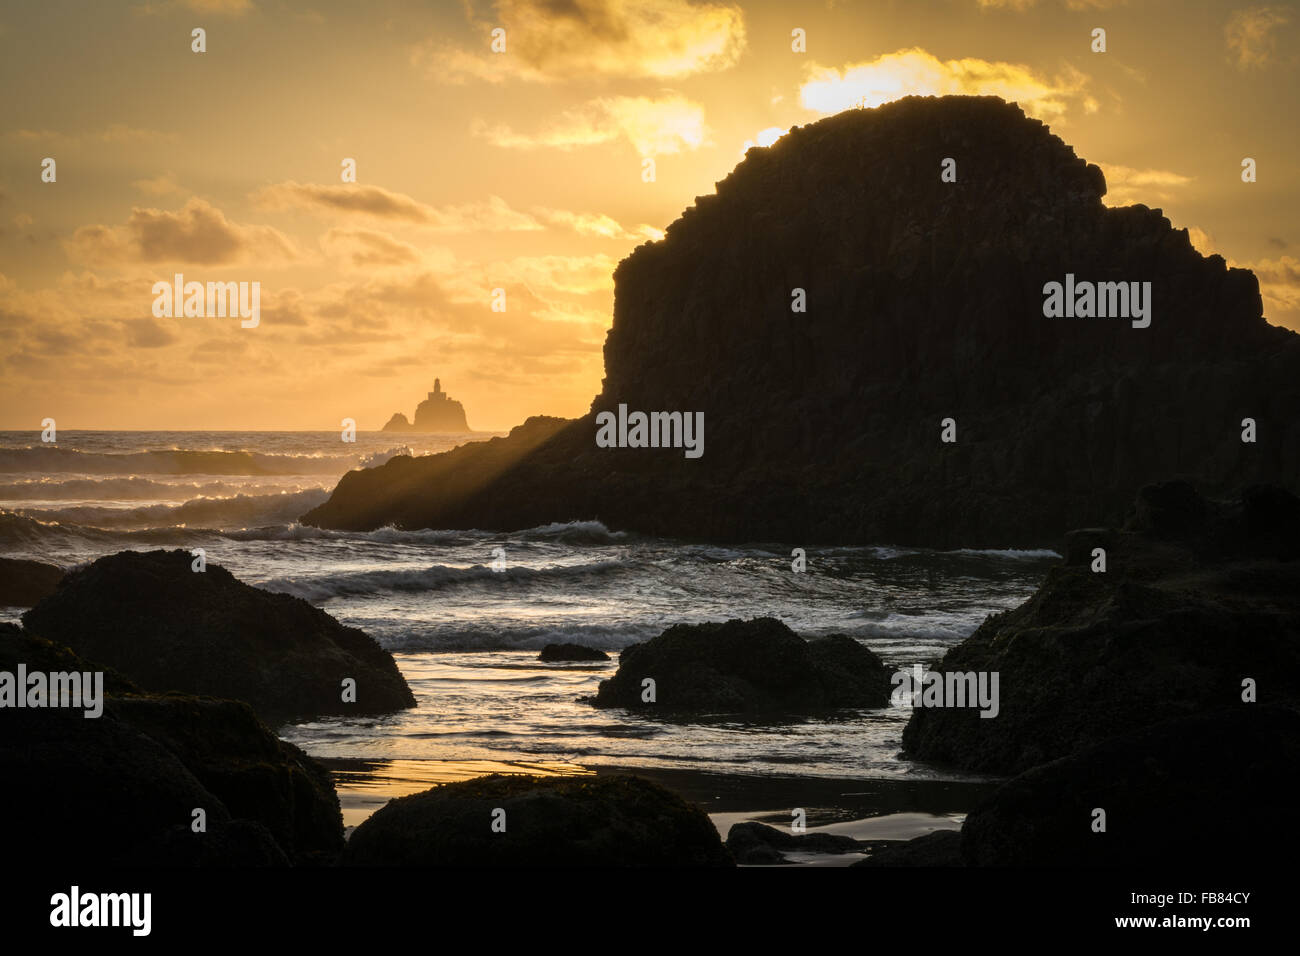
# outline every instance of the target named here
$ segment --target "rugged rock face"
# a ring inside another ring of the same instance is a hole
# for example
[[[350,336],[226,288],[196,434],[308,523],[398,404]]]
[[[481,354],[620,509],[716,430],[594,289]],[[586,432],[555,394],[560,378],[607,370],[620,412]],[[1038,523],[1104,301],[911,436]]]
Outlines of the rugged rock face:
[[[383,431],[454,432],[466,432],[470,431],[462,404],[452,399],[441,390],[440,380],[435,379],[435,386],[426,399],[417,406],[414,423],[409,423],[402,413],[395,413],[385,425]]]
[[[1290,865],[1300,845],[1294,826],[1278,826],[1294,812],[1296,787],[1300,782],[1300,714],[1283,707],[1240,703],[1231,710],[1158,724],[1028,771],[1005,784],[968,816],[962,828],[961,855],[971,865],[1211,867]],[[1105,810],[1105,833],[1093,830],[1094,810]]]
[[[390,655],[363,632],[343,625],[300,598],[267,592],[238,581],[226,570],[210,562],[202,572],[191,571],[192,555],[183,551],[125,552],[105,557],[67,574],[54,594],[23,615],[24,627],[36,635],[66,645],[83,656],[112,666],[148,692],[174,691],[246,701],[271,725],[293,718],[335,714],[374,714],[415,706],[415,700]],[[343,680],[356,680],[356,703],[343,703]]]
[[[592,703],[599,707],[618,707],[674,713],[802,712],[845,707],[883,707],[889,702],[890,684],[886,667],[869,649],[843,634],[806,641],[773,617],[672,627],[649,641],[624,648],[615,675],[601,682]],[[645,702],[643,680],[654,680],[655,701]]]
[[[7,842],[18,857],[47,858],[98,865],[316,865],[334,862],[343,844],[342,822],[335,790],[327,772],[299,749],[273,736],[244,703],[176,695],[146,696],[116,672],[107,669],[104,686],[107,696],[102,717],[87,720],[79,709],[0,709],[0,772],[11,785],[0,789],[0,813],[13,822]],[[21,662],[34,672],[106,670],[69,650],[6,624],[0,626],[0,670],[13,673]],[[191,827],[194,808],[206,811],[207,832],[195,834]]]
[[[438,787],[391,801],[353,831],[341,862],[348,866],[729,866],[734,864],[705,812],[658,785],[634,776],[571,779],[494,775]],[[494,811],[503,809],[505,832],[493,832]]]
[[[1021,607],[990,617],[972,636],[949,651],[935,669],[940,672],[998,672],[1001,710],[995,718],[981,718],[975,709],[916,708],[902,736],[907,755],[976,771],[1011,774],[1165,720],[1242,705],[1243,681],[1254,680],[1259,701],[1300,705],[1300,500],[1280,487],[1251,487],[1237,501],[1207,501],[1186,483],[1174,482],[1143,488],[1123,530],[1092,529],[1071,534],[1065,564],[1051,570],[1039,591]],[[1094,572],[1096,548],[1105,551],[1106,571]]]
[[[448,456],[400,461],[343,480],[329,501],[304,519],[328,527],[422,526],[508,529],[593,517],[612,527],[691,538],[1005,547],[1056,543],[1060,529],[1102,524],[1144,484],[1179,475],[1217,492],[1267,480],[1294,486],[1300,471],[1300,335],[1266,324],[1255,276],[1199,254],[1157,209],[1103,206],[1104,177],[1043,125],[994,97],[912,98],[869,110],[852,110],[792,131],[768,149],[758,149],[668,229],[664,240],[639,246],[616,270],[615,315],[605,346],[606,378],[589,414],[538,440],[537,427],[513,435],[488,458],[458,457],[455,482],[437,480],[453,469]],[[703,412],[704,456],[691,460],[676,448],[597,448],[595,414],[623,404],[631,411]],[[1046,282],[1151,282],[1151,326],[1135,329],[1127,318],[1045,318]],[[1242,419],[1256,420],[1257,442],[1241,442]],[[940,163],[955,158],[957,182],[941,182]],[[956,443],[941,443],[941,421],[956,422]],[[796,288],[806,295],[806,312],[792,312]]]
[[[0,606],[21,607],[31,607],[53,591],[65,573],[62,568],[36,561],[0,557]]]

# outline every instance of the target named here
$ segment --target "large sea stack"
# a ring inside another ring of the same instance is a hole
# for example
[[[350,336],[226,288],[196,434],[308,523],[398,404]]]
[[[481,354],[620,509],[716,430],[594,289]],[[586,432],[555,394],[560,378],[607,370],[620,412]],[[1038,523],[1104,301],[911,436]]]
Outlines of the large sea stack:
[[[491,450],[458,451],[350,473],[304,521],[329,528],[368,529],[384,525],[515,529],[556,521],[596,518],[613,527],[694,539],[991,546],[1054,544],[1064,528],[1102,524],[1147,483],[1181,476],[1216,494],[1267,481],[1294,488],[1300,471],[1300,336],[1265,322],[1256,277],[1194,250],[1186,232],[1146,205],[1106,208],[1104,176],[1041,123],[996,97],[908,98],[875,109],[848,111],[791,132],[769,148],[757,150],[667,229],[665,239],[640,246],[617,267],[614,318],[605,346],[606,378],[587,416],[573,421],[536,419]],[[629,411],[704,413],[703,456],[689,459],[682,448],[598,448],[596,415],[622,406]],[[1150,283],[1150,326],[1124,319],[1045,317],[1045,284],[1066,281]],[[955,160],[956,182],[940,177],[946,158]],[[1241,440],[1246,418],[1254,420],[1255,442]],[[955,442],[940,441],[946,418]]]

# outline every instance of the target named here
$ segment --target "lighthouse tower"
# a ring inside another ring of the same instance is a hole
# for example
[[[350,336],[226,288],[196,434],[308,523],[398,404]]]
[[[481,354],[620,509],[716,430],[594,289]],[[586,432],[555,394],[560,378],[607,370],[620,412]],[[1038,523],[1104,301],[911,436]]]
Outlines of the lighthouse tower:
[[[432,401],[433,400],[441,399],[442,395],[439,378],[435,378],[434,390],[428,393],[428,399]]]

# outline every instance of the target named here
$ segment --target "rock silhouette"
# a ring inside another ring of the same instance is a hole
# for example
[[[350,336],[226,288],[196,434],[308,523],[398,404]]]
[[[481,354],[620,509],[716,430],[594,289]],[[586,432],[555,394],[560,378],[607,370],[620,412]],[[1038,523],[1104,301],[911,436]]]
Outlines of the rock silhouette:
[[[146,691],[208,695],[245,701],[269,724],[318,715],[383,713],[415,706],[415,700],[390,654],[359,629],[347,627],[300,598],[264,591],[241,582],[220,566],[209,563],[203,572],[191,571],[192,555],[183,551],[123,552],[105,557],[67,574],[51,595],[22,616],[26,630],[115,668]],[[344,679],[356,681],[356,703],[342,701]]]
[[[453,432],[466,432],[470,431],[462,404],[452,399],[441,390],[440,379],[435,379],[434,388],[417,407],[414,422],[409,422],[403,413],[395,413],[383,427],[383,431]]]
[[[983,772],[1017,773],[1163,721],[1253,705],[1242,703],[1247,678],[1266,690],[1268,702],[1300,706],[1300,500],[1283,489],[1261,485],[1230,501],[1205,500],[1187,483],[1173,482],[1143,488],[1123,530],[1090,529],[1071,534],[1065,564],[1052,569],[1040,589],[1022,606],[993,616],[934,666],[937,672],[997,672],[1000,676],[1000,711],[995,719],[982,719],[975,709],[915,708],[902,736],[907,756]],[[1105,551],[1106,571],[1093,571],[1096,547]]]
[[[676,624],[650,640],[622,649],[616,674],[601,682],[592,703],[599,707],[617,707],[683,715],[698,713],[793,713],[848,707],[884,707],[889,701],[889,674],[882,662],[866,647],[842,633],[806,641],[773,617],[720,623]],[[645,700],[645,679],[654,680],[655,700]]]
[[[513,529],[591,517],[620,529],[698,539],[1005,547],[1055,544],[1061,529],[1101,524],[1150,482],[1181,475],[1216,493],[1267,480],[1294,488],[1300,469],[1300,336],[1265,322],[1255,275],[1201,254],[1160,212],[1142,205],[1106,208],[1104,175],[1040,123],[997,97],[909,97],[874,109],[847,111],[790,132],[768,149],[756,149],[708,196],[698,197],[658,242],[643,244],[618,265],[602,392],[582,419],[519,429],[488,457],[405,459],[349,476],[304,521],[336,528],[415,527]],[[689,461],[678,448],[597,448],[595,415],[623,404],[640,411],[702,412],[707,426],[704,456]],[[1086,281],[1152,282],[1150,327],[1136,329],[1125,319],[1044,317],[1044,285],[1069,275]],[[940,181],[944,158],[956,159],[957,182]],[[954,420],[956,442],[940,441],[942,420]],[[1241,441],[1244,418],[1255,420],[1257,441]],[[791,311],[801,289],[807,311]],[[455,482],[436,480],[455,468]]]
[[[53,565],[31,560],[0,557],[0,606],[31,607],[53,592],[64,573],[63,569]]]
[[[0,670],[13,672],[19,663],[42,673],[105,671],[103,715],[89,720],[76,709],[0,709],[0,764],[8,780],[40,786],[38,800],[26,784],[0,788],[0,810],[21,823],[10,831],[10,850],[24,858],[52,858],[83,865],[220,866],[330,865],[343,847],[343,826],[337,798],[329,773],[296,746],[276,738],[245,703],[173,694],[149,696],[118,673],[9,624],[0,624]],[[207,832],[193,832],[193,809],[205,810]]]
[[[967,816],[961,831],[961,855],[969,866],[1148,866],[1192,868],[1258,866],[1284,866],[1294,859],[1300,843],[1293,828],[1276,825],[1293,811],[1295,788],[1300,782],[1300,715],[1290,708],[1241,703],[1233,709],[1160,723],[1032,769],[1006,783]],[[1093,831],[1094,809],[1106,811],[1105,832]],[[1227,759],[1207,759],[1206,754],[1225,754]]]
[[[493,775],[449,784],[393,800],[360,825],[349,839],[341,863],[356,866],[733,866],[733,861],[708,817],[701,809],[653,782],[634,776],[581,778]],[[493,831],[493,818],[499,818],[504,829]]]

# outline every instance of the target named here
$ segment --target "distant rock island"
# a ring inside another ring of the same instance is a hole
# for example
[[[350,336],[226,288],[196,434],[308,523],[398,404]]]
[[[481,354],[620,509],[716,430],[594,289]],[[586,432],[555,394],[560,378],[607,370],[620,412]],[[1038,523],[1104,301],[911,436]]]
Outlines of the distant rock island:
[[[715,541],[767,541],[1001,548],[1057,545],[1066,528],[1103,526],[1147,484],[1179,476],[1216,497],[1258,482],[1296,488],[1300,471],[1300,334],[1265,322],[1256,275],[1200,252],[1157,208],[1104,205],[1105,176],[1044,125],[998,97],[910,97],[873,109],[849,110],[792,131],[768,148],[752,148],[736,169],[667,228],[665,239],[640,245],[615,269],[613,321],[604,346],[605,380],[588,413],[575,420],[532,418],[506,438],[350,473],[303,522],[329,528],[366,530],[384,526],[511,530],[583,518],[639,533]],[[620,408],[702,413],[708,428],[704,456],[687,460],[679,447],[598,447],[596,415]],[[1073,277],[1097,284],[1150,283],[1148,328],[1124,319],[1048,316],[1044,287]],[[947,157],[956,161],[956,182],[940,178]]]
[[[467,432],[471,430],[468,425],[463,407],[460,402],[453,400],[441,390],[440,379],[436,378],[433,391],[429,392],[426,400],[420,403],[416,410],[414,423],[409,422],[401,412],[395,413],[381,430],[387,432]]]

